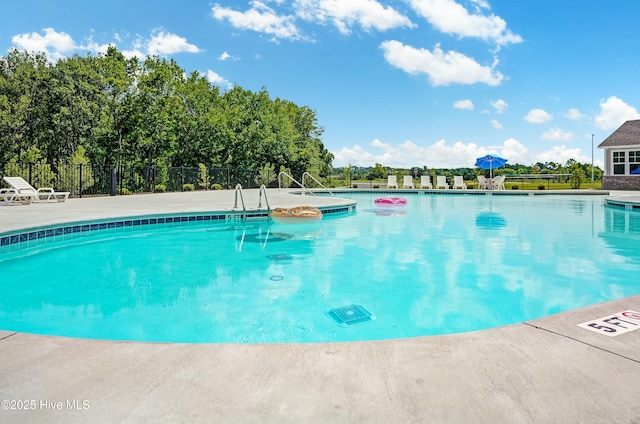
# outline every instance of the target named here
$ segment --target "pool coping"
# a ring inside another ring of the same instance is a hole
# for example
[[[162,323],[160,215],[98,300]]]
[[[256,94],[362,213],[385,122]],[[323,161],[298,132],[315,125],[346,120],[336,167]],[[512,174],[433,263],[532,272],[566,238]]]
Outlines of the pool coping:
[[[28,422],[208,422],[315,423],[460,422],[495,423],[582,422],[638,422],[640,418],[640,384],[640,330],[611,338],[576,326],[580,323],[626,310],[640,311],[640,295],[573,310],[523,323],[476,332],[385,341],[320,344],[183,344],[120,342],[67,338],[0,331],[0,399],[37,401],[34,409],[0,410],[0,420]],[[18,206],[14,208],[44,208],[10,212],[15,214],[46,213],[55,222],[58,215],[75,215],[71,209],[83,209],[84,198],[65,204]],[[163,196],[144,199],[160,208],[175,205]],[[217,204],[229,204],[223,194]],[[177,197],[179,203],[193,196]]]

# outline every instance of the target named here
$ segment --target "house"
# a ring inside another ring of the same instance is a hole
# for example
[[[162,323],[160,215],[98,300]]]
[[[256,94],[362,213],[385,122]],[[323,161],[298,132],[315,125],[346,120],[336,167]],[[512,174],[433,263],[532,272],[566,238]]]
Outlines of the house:
[[[630,120],[621,125],[618,129],[597,146],[604,150],[604,162],[603,189],[624,190],[640,190],[640,120]]]

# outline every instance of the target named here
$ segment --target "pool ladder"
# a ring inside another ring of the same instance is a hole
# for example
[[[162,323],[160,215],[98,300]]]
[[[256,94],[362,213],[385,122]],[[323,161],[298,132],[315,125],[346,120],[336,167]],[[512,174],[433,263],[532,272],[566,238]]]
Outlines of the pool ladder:
[[[252,209],[248,211],[261,212],[267,211],[266,217],[268,221],[270,218],[270,207],[267,196],[266,189],[264,184],[259,187],[259,196],[258,205],[256,209]],[[240,198],[242,209],[242,214],[241,218],[242,222],[246,222],[248,216],[247,215],[248,210],[245,203],[241,184],[237,184],[235,188],[235,201],[233,209],[240,209],[238,203],[238,198]],[[262,207],[263,195],[265,200],[266,209]],[[260,214],[256,214],[256,218],[261,217]]]
[[[314,181],[317,185],[325,190],[332,196],[335,195],[326,187],[311,174],[308,172],[304,172],[302,176],[302,181],[301,183],[296,180],[289,174],[283,171],[278,174],[278,186],[280,191],[282,188],[282,176],[287,177],[290,181],[295,183],[297,185],[303,190],[301,194],[305,196],[305,193],[310,193],[311,195],[315,195],[314,191],[312,191],[304,185],[305,181],[305,177],[307,177]]]

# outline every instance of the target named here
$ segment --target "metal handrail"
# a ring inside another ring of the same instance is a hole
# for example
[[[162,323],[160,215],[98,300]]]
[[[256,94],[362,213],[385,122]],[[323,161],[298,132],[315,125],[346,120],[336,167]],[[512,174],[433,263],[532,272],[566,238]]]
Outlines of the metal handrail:
[[[292,177],[292,176],[287,173],[283,171],[281,171],[278,175],[278,183],[279,191],[282,187],[281,182],[281,176],[283,175],[287,177],[292,181],[296,183],[303,191],[302,194],[304,195],[305,192],[309,192],[313,195],[316,195],[311,191],[310,191],[304,187],[304,185],[299,182]]]
[[[235,188],[235,201],[233,209],[239,209],[238,202],[238,195],[240,195],[240,200],[241,200],[243,215],[241,220],[246,221],[247,208],[245,203],[241,184],[237,184]],[[270,211],[270,207],[268,199],[266,190],[266,186],[264,184],[259,187],[259,193],[258,210],[262,209],[262,205],[263,195],[266,206],[268,212]]]
[[[305,171],[302,176],[302,184],[304,187],[304,181],[305,175],[309,177],[319,185],[323,188],[329,193],[333,196],[333,193],[327,188],[311,174],[307,171]]]
[[[238,209],[238,194],[240,194],[240,198],[242,203],[243,215],[243,221],[247,220],[246,219],[246,208],[243,196],[242,188],[241,184],[238,183],[235,187],[235,201],[233,209]]]
[[[264,192],[264,199],[267,207],[267,211],[270,211],[270,207],[267,196],[266,187],[263,183],[259,189],[259,198],[258,209],[262,209],[262,197]]]

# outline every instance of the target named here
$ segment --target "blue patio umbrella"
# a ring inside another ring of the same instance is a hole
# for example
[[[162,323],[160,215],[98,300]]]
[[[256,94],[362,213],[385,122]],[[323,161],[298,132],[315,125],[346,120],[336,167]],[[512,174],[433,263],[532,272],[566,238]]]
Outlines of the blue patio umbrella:
[[[492,169],[497,168],[504,166],[508,159],[505,159],[496,155],[489,154],[482,157],[476,159],[475,166],[484,169],[490,169],[490,178],[492,178]]]

